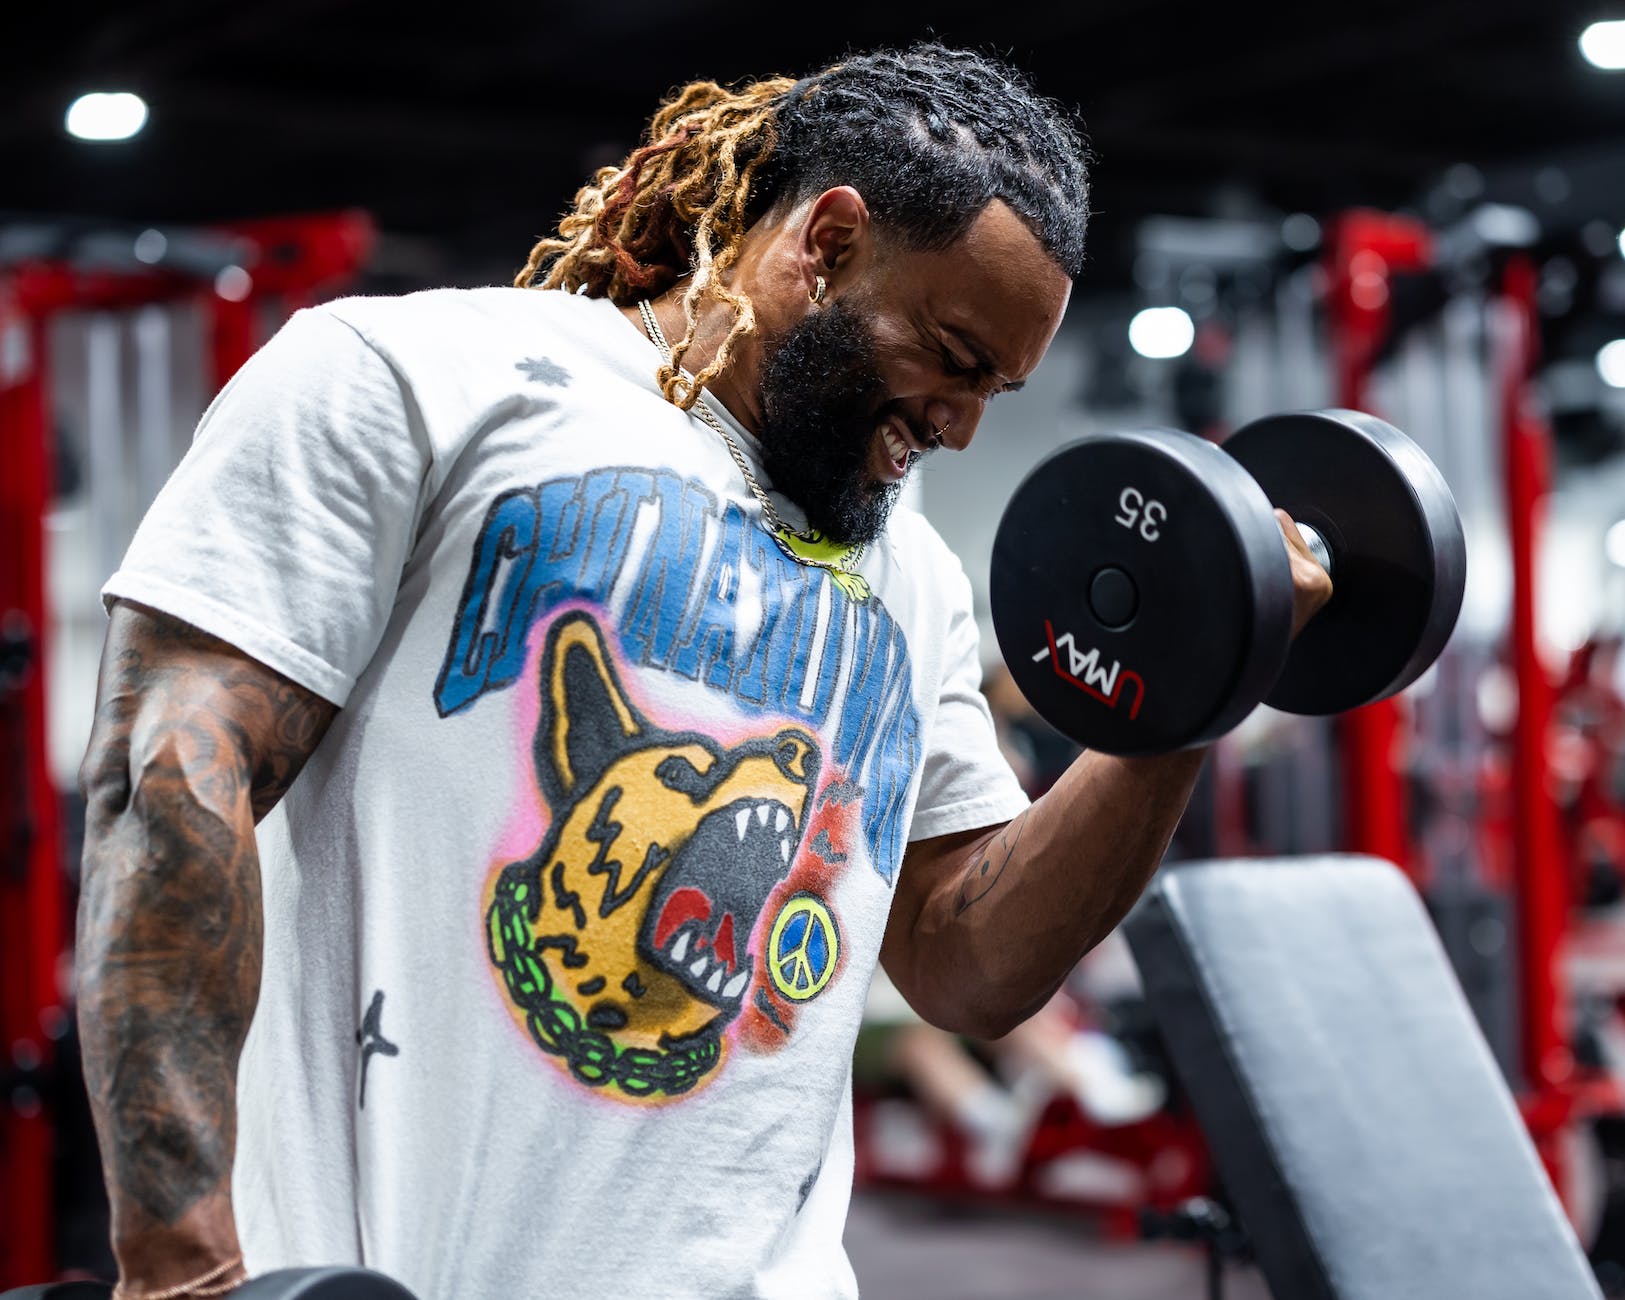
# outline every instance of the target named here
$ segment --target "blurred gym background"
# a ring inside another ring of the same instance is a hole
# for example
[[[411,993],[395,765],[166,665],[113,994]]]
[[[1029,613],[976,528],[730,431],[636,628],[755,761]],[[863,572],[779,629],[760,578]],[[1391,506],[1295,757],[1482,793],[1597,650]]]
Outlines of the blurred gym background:
[[[1397,697],[1330,721],[1259,710],[1214,750],[1170,858],[1369,851],[1400,863],[1416,884],[1606,1293],[1625,1296],[1625,256],[1625,11],[1616,0],[1355,0],[1334,6],[1200,5],[1183,0],[908,4],[780,13],[712,0],[541,7],[477,0],[419,10],[348,0],[164,2],[13,8],[0,93],[0,1211],[0,1287],[63,1274],[108,1275],[105,1206],[75,1055],[72,934],[81,818],[74,776],[88,733],[104,618],[96,595],[217,387],[296,307],[346,294],[507,283],[591,169],[624,156],[660,95],[687,80],[806,72],[852,48],[930,36],[1000,52],[1084,116],[1096,152],[1091,257],[1051,352],[1025,391],[993,405],[972,450],[926,463],[914,497],[965,561],[982,608],[988,695],[1021,776],[1038,793],[1073,754],[1002,676],[985,607],[989,549],[1003,503],[1039,456],[1089,431],[1158,423],[1221,438],[1243,421],[1284,409],[1348,405],[1380,414],[1423,444],[1453,489],[1469,538],[1468,595],[1455,635],[1435,667]],[[935,1036],[879,991],[855,1061],[858,1179],[848,1242],[864,1292],[877,1297],[1161,1297],[1266,1295],[1137,992],[1133,963],[1108,941],[1032,1025],[998,1045]]]

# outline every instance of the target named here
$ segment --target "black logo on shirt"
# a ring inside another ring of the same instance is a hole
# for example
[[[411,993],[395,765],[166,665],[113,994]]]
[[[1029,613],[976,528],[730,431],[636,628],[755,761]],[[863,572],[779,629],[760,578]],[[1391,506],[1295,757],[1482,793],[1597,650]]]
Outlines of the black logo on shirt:
[[[385,991],[378,989],[374,994],[361,1026],[356,1033],[356,1041],[361,1046],[362,1059],[360,1083],[359,1106],[364,1110],[365,1102],[367,1067],[373,1055],[398,1056],[400,1049],[396,1044],[382,1037],[381,1018]]]

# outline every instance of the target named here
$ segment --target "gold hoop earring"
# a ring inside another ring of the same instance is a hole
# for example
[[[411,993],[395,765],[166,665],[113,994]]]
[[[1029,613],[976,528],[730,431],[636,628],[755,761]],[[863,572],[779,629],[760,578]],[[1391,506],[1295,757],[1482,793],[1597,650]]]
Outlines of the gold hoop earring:
[[[812,304],[817,305],[822,303],[826,290],[826,282],[824,277],[815,275],[815,286],[812,292],[808,294],[809,300]]]

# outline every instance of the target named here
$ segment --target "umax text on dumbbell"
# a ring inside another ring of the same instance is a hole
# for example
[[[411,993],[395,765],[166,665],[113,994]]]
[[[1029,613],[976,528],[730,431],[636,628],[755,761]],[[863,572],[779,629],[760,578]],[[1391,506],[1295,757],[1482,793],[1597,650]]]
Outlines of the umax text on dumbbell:
[[[1104,667],[1099,647],[1091,647],[1085,652],[1078,649],[1073,633],[1068,631],[1057,637],[1052,624],[1047,619],[1044,624],[1047,642],[1031,659],[1035,664],[1048,659],[1058,677],[1112,708],[1116,707],[1125,684],[1132,684],[1134,688],[1133,702],[1129,708],[1129,719],[1137,718],[1144,699],[1145,688],[1142,677],[1132,670],[1123,669],[1119,661],[1113,658],[1109,668]],[[1067,656],[1067,668],[1061,666],[1061,650],[1064,646]]]

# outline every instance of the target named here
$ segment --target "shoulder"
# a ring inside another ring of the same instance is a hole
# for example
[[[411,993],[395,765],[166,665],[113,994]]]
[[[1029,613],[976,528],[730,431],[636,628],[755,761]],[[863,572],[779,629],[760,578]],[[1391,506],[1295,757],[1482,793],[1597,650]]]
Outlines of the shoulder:
[[[589,371],[634,379],[647,370],[651,386],[654,367],[646,363],[641,336],[611,301],[561,291],[489,286],[469,288],[431,288],[398,295],[354,295],[331,300],[307,312],[339,323],[414,389],[424,386],[450,393],[497,393],[511,387],[516,370],[548,385],[567,376]]]
[[[469,332],[551,329],[566,333],[619,314],[613,303],[558,291],[514,288],[510,286],[428,288],[398,295],[352,295],[330,300],[314,310],[325,312],[348,324],[365,339],[379,346],[426,337],[453,344],[468,337]]]
[[[961,559],[929,520],[918,508],[900,502],[893,510],[882,538],[863,563],[862,572],[887,608],[901,624],[935,636],[973,615],[975,600],[972,584]]]
[[[894,555],[900,568],[911,576],[922,573],[939,574],[946,580],[955,583],[968,580],[962,560],[927,517],[916,507],[900,502],[894,509],[886,527],[887,545]]]

